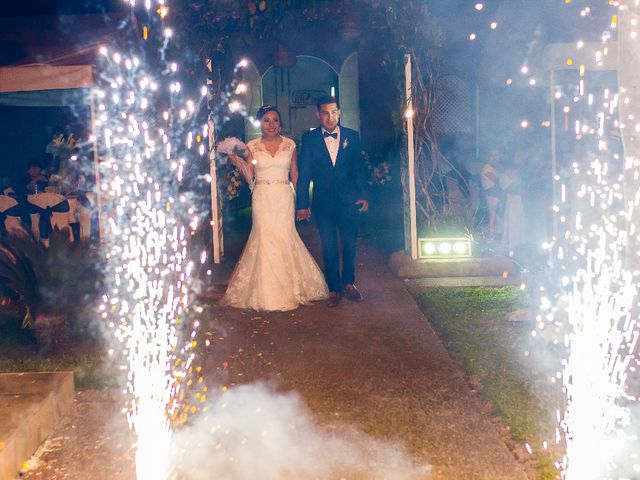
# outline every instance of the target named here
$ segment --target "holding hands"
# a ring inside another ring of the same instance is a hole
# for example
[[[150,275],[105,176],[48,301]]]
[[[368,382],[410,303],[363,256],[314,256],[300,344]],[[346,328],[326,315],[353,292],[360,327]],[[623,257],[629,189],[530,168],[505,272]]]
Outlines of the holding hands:
[[[362,199],[355,201],[355,204],[360,206],[358,210],[358,211],[363,213],[368,211],[368,201],[363,199]]]
[[[300,209],[296,210],[296,220],[299,221],[309,221],[311,218],[311,210],[307,208],[308,209]]]
[[[300,209],[296,210],[296,221],[310,221],[311,217],[311,210],[307,208],[308,209]],[[367,212],[369,207],[367,200],[360,199],[354,202],[354,204],[359,206],[358,211],[362,213]]]

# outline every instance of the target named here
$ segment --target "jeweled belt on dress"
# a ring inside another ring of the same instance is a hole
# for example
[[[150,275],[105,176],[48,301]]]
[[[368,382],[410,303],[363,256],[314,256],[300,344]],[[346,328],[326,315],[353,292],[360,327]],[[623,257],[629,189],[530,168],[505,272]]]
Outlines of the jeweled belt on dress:
[[[280,184],[284,184],[287,185],[290,183],[289,180],[256,180],[255,184],[258,185]]]

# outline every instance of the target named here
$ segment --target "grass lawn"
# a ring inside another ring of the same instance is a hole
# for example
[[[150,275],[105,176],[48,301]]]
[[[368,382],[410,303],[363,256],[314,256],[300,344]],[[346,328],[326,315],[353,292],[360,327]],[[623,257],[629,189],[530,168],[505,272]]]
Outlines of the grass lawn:
[[[478,385],[484,397],[493,405],[494,411],[509,430],[513,441],[517,445],[530,444],[535,452],[524,459],[536,469],[539,479],[545,480],[558,478],[558,472],[553,465],[556,455],[544,450],[542,446],[544,441],[553,442],[556,410],[562,404],[561,392],[549,381],[559,366],[555,360],[559,352],[552,352],[530,336],[534,325],[527,321],[509,321],[504,317],[511,312],[528,307],[528,295],[516,287],[503,287],[497,288],[475,287],[471,288],[430,288],[418,294],[417,301],[423,311],[443,338],[453,356],[461,363],[472,383]]]
[[[18,372],[73,371],[76,389],[80,390],[113,387],[117,385],[115,373],[106,361],[107,356],[103,349],[94,342],[71,342],[67,351],[48,357],[38,356],[34,337],[30,331],[21,327],[20,320],[6,316],[0,316],[0,373]]]

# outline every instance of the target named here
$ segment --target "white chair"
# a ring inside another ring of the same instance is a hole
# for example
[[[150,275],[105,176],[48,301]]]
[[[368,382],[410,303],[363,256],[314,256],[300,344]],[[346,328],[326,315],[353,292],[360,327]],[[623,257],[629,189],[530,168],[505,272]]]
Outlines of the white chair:
[[[8,233],[13,234],[25,233],[24,229],[19,218],[14,216],[7,216],[4,222],[5,223],[5,227]],[[0,195],[0,212],[4,212],[18,204],[16,199],[7,195]]]
[[[29,195],[27,198],[28,202],[41,208],[46,208],[54,206],[66,201],[65,197],[59,194],[46,192]],[[52,229],[57,228],[62,231],[67,230],[70,240],[73,241],[73,232],[69,225],[69,211],[65,212],[52,212],[51,223]],[[36,238],[40,238],[39,220],[40,214],[38,213],[32,213],[31,216],[32,226],[32,230]],[[43,243],[47,246],[49,242],[48,239],[43,239]]]

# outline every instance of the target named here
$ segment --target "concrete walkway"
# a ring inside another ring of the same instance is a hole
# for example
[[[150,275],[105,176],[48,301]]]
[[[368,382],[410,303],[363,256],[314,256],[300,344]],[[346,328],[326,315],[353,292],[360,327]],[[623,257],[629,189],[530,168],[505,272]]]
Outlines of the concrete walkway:
[[[376,438],[397,440],[403,443],[416,461],[431,463],[433,480],[517,480],[526,478],[523,469],[502,441],[476,394],[470,390],[459,367],[451,358],[404,286],[388,269],[384,258],[370,245],[360,244],[357,283],[365,298],[363,304],[344,301],[337,309],[329,309],[323,303],[303,307],[293,312],[262,314],[225,309],[217,310],[210,327],[224,331],[224,340],[212,343],[209,371],[218,370],[219,380],[232,386],[267,379],[275,380],[280,389],[297,391],[320,422],[334,425],[337,421],[355,427]],[[303,237],[317,258],[318,250],[311,227],[302,227]]]
[[[475,392],[470,390],[459,367],[448,354],[401,281],[390,272],[383,257],[372,247],[362,244],[359,251],[358,284],[365,298],[363,303],[344,302],[337,309],[329,309],[322,303],[301,307],[297,311],[267,314],[214,307],[203,321],[202,333],[210,343],[196,363],[204,366],[204,376],[213,398],[221,385],[229,387],[264,381],[280,392],[297,392],[310,412],[314,423],[327,430],[356,429],[377,440],[402,445],[417,465],[430,464],[432,480],[526,480],[524,470],[505,445]],[[28,480],[41,478],[132,479],[131,449],[117,399],[85,394],[78,402],[75,413],[52,434],[61,443],[42,456],[24,478]],[[305,226],[301,230],[314,255],[318,253],[313,227]],[[312,477],[329,480],[335,477]]]

